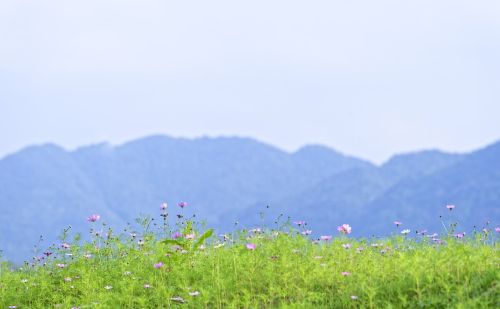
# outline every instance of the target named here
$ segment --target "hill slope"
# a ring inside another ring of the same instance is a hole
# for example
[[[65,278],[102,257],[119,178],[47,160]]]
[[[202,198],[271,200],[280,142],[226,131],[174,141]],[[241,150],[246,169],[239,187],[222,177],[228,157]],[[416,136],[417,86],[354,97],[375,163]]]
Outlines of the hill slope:
[[[221,214],[233,210],[237,210],[261,201],[273,201],[284,197],[311,183],[315,183],[328,176],[352,168],[370,166],[367,162],[342,155],[325,147],[310,146],[291,154],[251,139],[237,138],[204,138],[192,140],[171,138],[164,136],[153,136],[115,147],[104,144],[85,147],[70,153],[52,145],[30,147],[0,161],[0,204],[3,214],[0,220],[1,248],[7,257],[17,259],[29,256],[30,246],[38,240],[39,235],[43,235],[52,242],[61,229],[70,224],[74,230],[84,232],[86,225],[85,218],[92,213],[98,213],[110,223],[131,221],[140,213],[155,213],[159,204],[164,201],[174,202],[185,200],[196,207],[198,217],[205,218],[212,224],[217,225]],[[186,213],[191,214],[189,206]]]

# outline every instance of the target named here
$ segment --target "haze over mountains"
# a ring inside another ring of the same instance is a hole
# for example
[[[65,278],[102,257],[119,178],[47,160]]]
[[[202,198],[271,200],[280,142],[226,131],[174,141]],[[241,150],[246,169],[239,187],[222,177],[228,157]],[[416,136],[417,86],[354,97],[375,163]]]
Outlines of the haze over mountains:
[[[85,232],[88,228],[87,216],[95,212],[113,226],[123,226],[141,214],[158,215],[160,202],[169,201],[171,214],[179,213],[176,204],[179,200],[189,202],[185,215],[193,214],[222,231],[232,229],[236,220],[241,226],[252,227],[261,224],[260,211],[267,210],[264,222],[272,224],[280,212],[289,215],[295,220],[306,220],[316,237],[322,234],[334,234],[336,226],[343,223],[350,223],[356,236],[388,234],[395,231],[392,221],[399,220],[404,222],[405,227],[439,232],[443,230],[440,215],[444,221],[460,220],[460,229],[470,232],[475,224],[479,229],[489,220],[491,225],[500,224],[500,142],[468,154],[453,154],[436,151],[426,151],[395,156],[381,167],[321,146],[306,146],[292,154],[248,138],[217,138],[179,139],[162,136],[152,136],[114,147],[107,144],[92,145],[69,152],[55,145],[32,146],[0,160],[0,248],[8,259],[16,261],[34,256],[30,251],[41,234],[46,239],[45,246],[50,245],[63,228],[71,224],[73,231]],[[457,204],[456,209],[451,213],[445,209],[445,204]]]

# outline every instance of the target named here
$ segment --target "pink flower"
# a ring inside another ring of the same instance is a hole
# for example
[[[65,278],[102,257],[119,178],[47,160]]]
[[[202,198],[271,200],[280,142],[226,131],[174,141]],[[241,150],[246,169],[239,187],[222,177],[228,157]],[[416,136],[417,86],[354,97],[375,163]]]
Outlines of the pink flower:
[[[154,268],[159,269],[163,267],[164,263],[163,262],[159,262],[155,264],[154,263]]]
[[[293,223],[299,226],[304,225],[305,225],[306,222],[304,221],[296,221]]]
[[[61,246],[63,249],[69,249],[71,246],[67,243],[62,243]]]
[[[402,226],[402,222],[398,221],[394,221],[394,223],[398,228],[401,224]]]
[[[195,233],[190,233],[192,234],[186,234],[185,237],[187,239],[194,239],[195,237]]]
[[[348,249],[352,247],[352,245],[348,243],[346,244],[342,244],[342,246],[344,249]]]
[[[183,201],[184,202],[179,202],[177,205],[182,208],[189,206],[188,205],[188,203]]]
[[[172,236],[172,237],[174,240],[179,238],[183,235],[178,231],[177,231],[173,233]]]
[[[324,241],[328,241],[332,239],[332,236],[330,235],[322,235],[324,236],[320,236],[320,239]]]
[[[495,230],[497,233],[500,233],[500,227],[496,227]]]
[[[160,207],[161,210],[166,210],[168,208],[168,204],[166,203],[162,203]]]
[[[460,239],[464,237],[465,236],[465,232],[461,232],[463,233],[458,233],[454,235],[456,238]]]
[[[446,205],[446,208],[450,210],[450,211],[454,209],[455,207],[455,205]]]
[[[91,222],[95,222],[99,220],[100,219],[100,215],[97,214],[93,214],[87,218],[87,221]]]
[[[60,263],[56,265],[58,268],[64,268],[67,266],[64,264]]]
[[[249,244],[246,244],[246,248],[249,250],[255,250],[256,248],[256,244],[251,243],[247,243]]]
[[[337,230],[342,233],[346,234],[350,234],[352,230],[352,229],[348,224],[344,224],[342,225],[337,227]]]
[[[312,230],[306,230],[300,233],[304,234],[302,235],[310,235],[312,232]]]
[[[349,272],[342,272],[341,275],[344,276],[349,276],[352,274]]]

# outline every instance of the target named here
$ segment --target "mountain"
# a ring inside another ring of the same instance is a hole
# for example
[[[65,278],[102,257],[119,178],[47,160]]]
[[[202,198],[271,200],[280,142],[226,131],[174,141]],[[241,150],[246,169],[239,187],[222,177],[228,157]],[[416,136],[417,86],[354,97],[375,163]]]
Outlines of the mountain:
[[[158,218],[160,202],[170,202],[171,219],[181,210],[173,204],[186,200],[190,205],[183,211],[186,216],[194,215],[223,232],[234,228],[235,221],[245,228],[261,224],[272,224],[283,212],[282,223],[289,215],[292,220],[306,220],[314,232],[313,236],[336,233],[336,226],[343,223],[353,225],[353,236],[386,235],[397,231],[392,222],[396,220],[403,221],[405,228],[442,232],[442,224],[460,220],[459,230],[470,232],[474,225],[481,228],[487,219],[492,224],[500,224],[500,142],[467,154],[451,154],[433,150],[397,155],[381,166],[348,156],[319,145],[310,145],[290,153],[252,139],[231,137],[215,138],[182,139],[163,136],[151,136],[117,146],[98,144],[67,151],[55,145],[32,146],[0,160],[0,247],[6,258],[18,262],[33,256],[32,247],[42,234],[45,240],[42,247],[61,242],[57,237],[61,230],[70,224],[73,232],[86,236],[89,228],[86,217],[94,213],[100,214],[103,221],[121,230],[130,222],[135,230],[134,218],[142,214],[150,214]],[[445,204],[456,204],[456,209],[451,212],[445,209]]]
[[[488,225],[492,227],[500,224],[500,142],[474,152],[463,155],[429,151],[396,156],[380,167],[348,170],[323,180],[314,187],[272,205],[268,212],[271,218],[275,218],[279,213],[289,214],[293,220],[304,220],[311,223],[309,227],[315,231],[317,235],[335,232],[335,226],[346,223],[356,227],[353,236],[385,235],[397,231],[392,222],[397,220],[403,222],[405,228],[409,228],[413,231],[424,230],[435,232],[443,232],[445,227],[458,222],[457,230],[469,233],[475,229],[480,230]],[[244,224],[258,219],[247,208],[244,217]],[[457,207],[452,211],[445,209],[447,204],[453,204]]]
[[[466,156],[455,164],[427,175],[403,181],[394,186],[384,194],[366,206],[367,211],[373,212],[373,230],[380,228],[380,223],[390,221],[395,219],[408,222],[416,229],[425,229],[442,230],[442,223],[459,222],[458,229],[470,231],[474,226],[478,229],[482,229],[489,220],[493,224],[500,224],[500,143],[496,143]],[[442,206],[455,203],[456,207],[451,213]]]
[[[31,245],[36,243],[40,235],[44,235],[49,244],[55,241],[58,234],[64,227],[71,225],[74,231],[84,233],[88,227],[85,218],[92,213],[99,213],[110,224],[122,227],[142,213],[156,214],[159,204],[166,200],[173,203],[186,199],[193,206],[186,209],[186,216],[195,213],[200,218],[207,219],[210,224],[219,225],[220,214],[241,209],[252,204],[277,200],[333,174],[353,168],[362,168],[372,166],[368,162],[345,156],[325,147],[308,146],[292,154],[248,138],[224,138],[176,139],[164,136],[152,136],[115,147],[105,144],[92,145],[68,152],[54,145],[33,146],[0,160],[0,206],[3,214],[0,220],[0,247],[8,258],[18,260],[30,255]]]
[[[373,166],[360,168],[355,168],[338,173],[324,179],[311,188],[303,190],[273,204],[266,211],[268,218],[268,224],[282,213],[286,214],[295,219],[305,220],[314,224],[314,228],[319,232],[327,233],[332,231],[332,227],[343,222],[351,222],[366,226],[366,222],[371,222],[374,215],[369,212],[367,206],[391,191],[392,188],[400,183],[404,183],[412,179],[418,179],[454,165],[462,160],[466,156],[457,154],[450,154],[438,151],[423,151],[395,156],[380,167]],[[232,213],[228,216],[233,220],[237,220],[249,225],[259,220],[259,205],[253,205],[244,210],[243,215],[236,213]],[[359,229],[365,235],[377,232],[377,234],[388,232],[392,226],[386,224],[377,230],[368,228]]]

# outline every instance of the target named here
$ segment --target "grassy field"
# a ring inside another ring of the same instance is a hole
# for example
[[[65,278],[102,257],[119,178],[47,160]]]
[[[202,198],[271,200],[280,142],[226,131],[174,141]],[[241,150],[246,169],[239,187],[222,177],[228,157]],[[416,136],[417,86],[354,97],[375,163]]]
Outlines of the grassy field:
[[[486,230],[468,236],[450,233],[446,235],[397,234],[383,239],[349,239],[350,227],[339,227],[331,239],[329,234],[313,240],[303,222],[285,224],[275,229],[258,228],[251,230],[243,230],[227,235],[212,235],[212,230],[203,229],[189,220],[181,218],[175,227],[171,228],[166,223],[151,232],[151,218],[141,219],[142,230],[138,232],[126,231],[117,236],[106,226],[98,222],[88,223],[93,227],[91,241],[67,240],[67,235],[62,235],[61,244],[40,253],[33,263],[27,263],[20,269],[13,270],[5,262],[0,268],[0,308],[251,308],[500,308],[500,256],[498,250],[498,230]],[[100,220],[97,215],[88,221]]]

